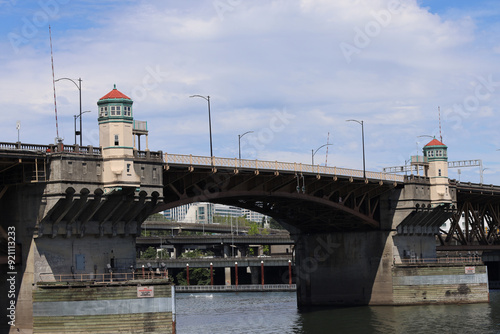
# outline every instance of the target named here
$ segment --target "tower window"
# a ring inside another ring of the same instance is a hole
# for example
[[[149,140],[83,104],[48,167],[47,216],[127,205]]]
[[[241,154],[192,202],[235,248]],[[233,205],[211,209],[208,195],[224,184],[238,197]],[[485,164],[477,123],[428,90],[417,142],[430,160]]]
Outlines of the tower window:
[[[115,146],[119,146],[119,135],[115,135],[114,138],[114,142]]]
[[[107,107],[101,107],[100,110],[100,115],[101,117],[105,117],[109,115],[108,114]]]
[[[112,106],[110,107],[111,111],[111,116],[114,116],[115,114],[115,106]]]
[[[441,173],[442,175],[441,170],[441,169],[438,169],[438,176],[442,176]]]
[[[120,106],[116,106],[116,112],[117,110],[116,115],[120,116],[118,115],[121,115],[121,107]]]

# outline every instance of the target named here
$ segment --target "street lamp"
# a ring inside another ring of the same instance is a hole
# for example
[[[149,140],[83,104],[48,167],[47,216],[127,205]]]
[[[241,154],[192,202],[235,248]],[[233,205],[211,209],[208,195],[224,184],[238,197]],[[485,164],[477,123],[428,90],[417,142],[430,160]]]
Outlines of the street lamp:
[[[77,134],[80,135],[80,140],[81,138],[81,128],[80,131],[77,131],[76,128],[76,119],[80,117],[85,113],[88,113],[92,111],[83,111],[78,115],[74,115],[74,122],[75,138],[75,146],[77,143]],[[81,142],[80,145],[81,147]]]
[[[311,152],[312,150],[312,165],[314,165],[314,156],[317,152],[320,149],[326,146],[334,145],[332,144],[325,144],[321,146],[314,151],[312,148]]]
[[[240,135],[238,135],[239,149],[239,160],[241,160],[241,138],[245,135],[249,133],[253,133],[253,131],[248,131]]]
[[[210,150],[211,164],[213,164],[213,157],[212,138],[211,122],[210,103],[210,96],[205,96],[207,97],[200,95],[193,95],[189,98],[198,97],[202,98],[206,100],[208,104],[209,125],[210,144]]]
[[[366,176],[365,159],[365,155],[364,138],[364,125],[363,120],[359,121],[360,120],[349,119],[351,120],[345,120],[348,122],[356,122],[361,125],[362,129],[362,141],[363,159],[363,177],[366,181]]]
[[[482,168],[482,165],[480,171],[480,184],[483,184],[483,174],[486,169],[489,169],[487,168]]]
[[[62,80],[68,80],[72,82],[73,82],[79,91],[79,103],[80,109],[79,107],[80,125],[80,130],[78,134],[80,137],[80,146],[82,146],[82,119],[81,117],[82,113],[82,109],[81,90],[81,84],[82,80],[80,77],[78,80],[78,85],[73,79],[67,78],[60,78],[54,81],[56,82]],[[76,135],[77,137],[76,126],[75,128],[75,146],[76,144]],[[76,122],[76,117],[75,120]]]

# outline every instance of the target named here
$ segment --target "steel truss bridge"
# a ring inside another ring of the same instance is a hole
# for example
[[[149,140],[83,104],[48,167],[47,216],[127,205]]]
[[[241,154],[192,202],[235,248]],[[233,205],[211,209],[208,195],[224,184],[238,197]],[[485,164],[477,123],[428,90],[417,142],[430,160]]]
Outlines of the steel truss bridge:
[[[166,154],[164,156],[165,170],[163,174],[164,192],[164,204],[160,205],[159,211],[194,202],[208,202],[224,204],[248,209],[273,217],[290,231],[297,230],[304,232],[346,231],[380,228],[380,209],[381,197],[397,187],[403,187],[405,176],[386,173],[366,171],[366,180],[363,176],[363,171],[343,168],[272,161],[251,160]]]
[[[439,237],[440,245],[437,250],[456,251],[495,250],[500,250],[500,186],[458,182],[452,179],[449,186],[457,188],[457,209],[450,221],[451,225],[448,232],[441,230]]]

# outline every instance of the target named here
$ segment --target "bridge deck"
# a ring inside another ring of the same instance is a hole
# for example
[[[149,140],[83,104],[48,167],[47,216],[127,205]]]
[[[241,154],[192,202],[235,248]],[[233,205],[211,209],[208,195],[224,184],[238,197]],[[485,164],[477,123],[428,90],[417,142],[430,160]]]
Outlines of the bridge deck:
[[[234,168],[235,170],[244,169],[257,171],[262,170],[278,172],[311,173],[321,175],[342,176],[362,178],[364,174],[362,170],[325,166],[286,162],[271,161],[251,160],[232,158],[209,157],[186,155],[170,154],[166,153],[164,156],[167,169],[171,166],[178,165],[199,166],[219,168]],[[378,172],[366,171],[366,178],[385,181],[404,182],[404,176],[400,175]]]

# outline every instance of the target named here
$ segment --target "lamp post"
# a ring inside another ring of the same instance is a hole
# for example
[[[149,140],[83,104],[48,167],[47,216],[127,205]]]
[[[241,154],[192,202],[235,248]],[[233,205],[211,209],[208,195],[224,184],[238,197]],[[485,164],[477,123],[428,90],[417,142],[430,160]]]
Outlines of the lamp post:
[[[253,131],[248,131],[240,135],[238,135],[238,139],[239,153],[239,160],[241,160],[241,138],[245,135],[249,133],[253,133]]]
[[[81,136],[81,128],[79,132],[76,129],[76,122],[77,118],[81,117],[84,113],[88,113],[92,111],[84,111],[77,115],[74,115],[74,121],[75,139],[75,146],[77,143],[77,134],[80,135],[80,139],[82,139]],[[81,147],[82,143],[80,140],[80,145]]]
[[[212,138],[211,122],[210,103],[210,96],[194,95],[192,95],[191,98],[195,97],[199,97],[204,99],[207,101],[208,105],[209,124],[210,145],[210,150],[211,164],[213,164],[213,157]]]
[[[82,108],[81,89],[81,84],[82,80],[80,77],[78,80],[78,85],[75,81],[75,80],[68,78],[60,78],[54,81],[56,82],[62,80],[68,80],[72,82],[73,82],[79,91],[79,109],[80,123],[79,125],[80,129],[78,133],[78,134],[80,137],[80,146],[82,146],[82,117],[81,119],[82,112]],[[75,128],[75,146],[76,144],[76,138],[77,134],[76,129],[76,125]],[[75,117],[75,121],[76,123],[76,119]]]
[[[421,138],[426,137],[430,138],[435,139],[435,136],[427,135],[420,135],[418,136],[417,137],[417,138]],[[418,141],[417,143],[417,156],[418,154]]]
[[[349,120],[345,120],[348,122],[356,122],[361,125],[362,129],[362,141],[363,159],[363,177],[366,181],[366,175],[365,160],[365,156],[364,137],[364,125],[363,120],[359,121],[360,120],[351,119]]]
[[[314,165],[314,156],[317,152],[320,149],[326,146],[330,146],[334,144],[325,144],[321,146],[314,151],[312,148],[311,152],[312,150],[312,165]]]

